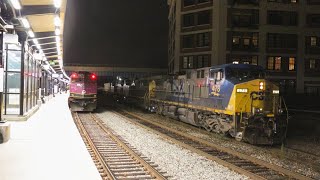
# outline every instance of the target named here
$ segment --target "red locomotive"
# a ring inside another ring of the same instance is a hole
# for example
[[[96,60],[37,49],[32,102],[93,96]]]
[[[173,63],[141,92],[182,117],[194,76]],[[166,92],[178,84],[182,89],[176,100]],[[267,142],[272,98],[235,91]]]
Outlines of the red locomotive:
[[[81,71],[83,72],[74,72],[71,76],[70,91],[70,95],[68,99],[68,103],[71,110],[72,111],[86,111],[90,112],[96,109],[97,103],[97,76],[93,73],[87,72]]]

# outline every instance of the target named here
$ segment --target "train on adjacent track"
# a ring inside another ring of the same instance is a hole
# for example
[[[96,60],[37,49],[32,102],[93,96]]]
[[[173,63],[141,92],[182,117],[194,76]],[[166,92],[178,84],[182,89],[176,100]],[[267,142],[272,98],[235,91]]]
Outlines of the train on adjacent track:
[[[118,84],[114,86],[108,84],[108,91],[114,93],[119,100],[133,103],[141,105],[150,111],[170,117],[197,126],[202,127],[209,131],[229,135],[240,141],[245,141],[251,144],[262,145],[281,144],[285,138],[288,124],[288,115],[283,98],[279,94],[279,87],[272,82],[266,79],[266,75],[264,70],[261,66],[242,64],[226,64],[222,65],[187,71],[185,75],[167,76],[157,76],[136,80],[134,82]]]
[[[91,112],[95,110],[97,106],[97,76],[93,73],[82,71],[80,72],[73,72],[70,77],[70,95],[68,99],[68,104],[71,111],[86,111]]]

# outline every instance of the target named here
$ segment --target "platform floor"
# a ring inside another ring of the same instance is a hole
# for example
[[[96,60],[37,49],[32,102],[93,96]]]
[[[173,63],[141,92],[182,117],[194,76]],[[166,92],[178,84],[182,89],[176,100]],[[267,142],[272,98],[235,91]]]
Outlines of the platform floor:
[[[67,100],[68,94],[59,94],[45,104],[42,104],[39,110],[25,122],[10,122],[11,126],[11,137],[8,142],[0,145],[0,180],[97,180],[101,178],[90,156],[72,119],[71,113],[68,109]]]

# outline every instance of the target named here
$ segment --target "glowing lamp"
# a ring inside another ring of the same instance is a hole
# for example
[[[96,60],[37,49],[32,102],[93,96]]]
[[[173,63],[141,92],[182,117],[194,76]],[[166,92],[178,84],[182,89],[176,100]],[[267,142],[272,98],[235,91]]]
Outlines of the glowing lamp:
[[[264,82],[260,82],[259,85],[259,90],[263,90],[264,88]]]

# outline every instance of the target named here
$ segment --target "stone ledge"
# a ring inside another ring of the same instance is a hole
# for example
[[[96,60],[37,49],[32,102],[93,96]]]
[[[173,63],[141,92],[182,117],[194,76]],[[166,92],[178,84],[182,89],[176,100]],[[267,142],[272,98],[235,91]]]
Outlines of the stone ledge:
[[[27,114],[23,115],[3,115],[3,118],[1,119],[8,121],[27,121],[29,118],[30,117],[36,112],[38,111],[39,107],[39,105],[37,105],[31,109]]]
[[[0,126],[0,144],[7,142],[10,138],[10,123],[7,122],[3,123],[1,121]]]

